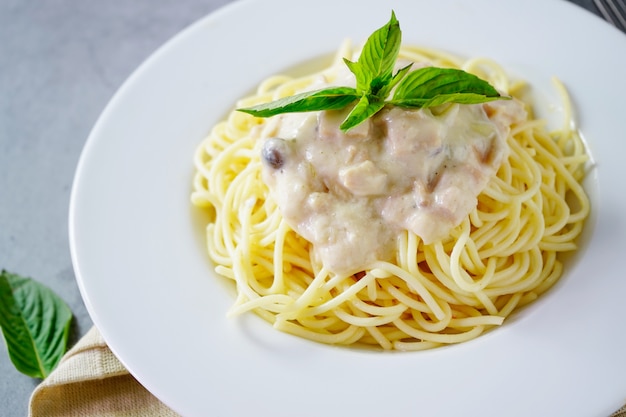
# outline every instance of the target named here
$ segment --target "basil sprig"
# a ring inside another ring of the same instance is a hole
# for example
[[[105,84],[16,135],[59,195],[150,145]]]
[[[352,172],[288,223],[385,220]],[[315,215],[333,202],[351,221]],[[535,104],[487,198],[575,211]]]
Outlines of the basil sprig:
[[[267,103],[236,110],[258,117],[268,117],[285,113],[342,109],[357,102],[339,127],[344,132],[354,127],[375,114],[388,104],[406,108],[424,108],[449,103],[474,104],[506,98],[487,82],[462,70],[449,68],[425,67],[410,72],[412,63],[393,73],[401,44],[401,31],[398,21],[393,10],[388,23],[374,32],[367,40],[357,61],[353,62],[344,58],[345,63],[356,78],[356,88],[348,87],[332,87],[298,94]]]
[[[68,347],[68,339],[72,318],[72,314],[68,306],[55,294],[48,288],[34,280],[16,275],[3,270],[0,273],[0,325],[6,344],[11,361],[20,372],[35,378],[46,378],[58,364]]]

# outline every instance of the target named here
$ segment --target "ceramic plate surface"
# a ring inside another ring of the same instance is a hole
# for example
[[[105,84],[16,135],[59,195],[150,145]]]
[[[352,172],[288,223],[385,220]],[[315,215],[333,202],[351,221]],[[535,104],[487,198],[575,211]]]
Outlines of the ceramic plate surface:
[[[70,209],[71,252],[81,293],[92,318],[117,356],[139,381],[166,404],[185,416],[325,416],[438,415],[528,416],[533,415],[607,416],[626,402],[626,332],[624,328],[626,283],[623,259],[626,253],[626,194],[624,190],[626,143],[624,100],[626,96],[626,36],[589,13],[565,1],[525,0],[516,1],[478,0],[315,1],[270,0],[236,2],[197,22],[160,48],[129,78],[105,109],[87,141],[76,174]],[[570,89],[578,122],[595,164],[586,181],[593,207],[580,250],[555,288],[496,330],[464,344],[417,353],[370,352],[320,345],[278,332],[252,314],[234,319],[225,316],[235,296],[214,274],[204,249],[202,220],[190,205],[193,153],[210,128],[265,77],[333,52],[346,37],[359,43],[388,20],[392,7],[401,23],[404,43],[430,46],[468,57],[492,57],[514,76],[530,81],[546,116],[558,120],[560,100],[550,78],[555,75]]]

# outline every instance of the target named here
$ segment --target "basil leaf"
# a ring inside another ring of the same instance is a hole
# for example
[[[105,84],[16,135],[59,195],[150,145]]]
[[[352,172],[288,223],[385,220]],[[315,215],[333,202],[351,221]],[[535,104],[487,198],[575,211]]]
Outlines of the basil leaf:
[[[394,12],[392,11],[391,17],[388,23],[371,34],[364,46],[357,62],[364,71],[370,74],[370,80],[367,92],[375,95],[392,79],[392,74],[401,45],[401,32],[399,24]]]
[[[474,104],[483,103],[496,100],[505,99],[509,97],[489,97],[482,95],[470,93],[456,93],[452,94],[446,94],[438,95],[432,98],[420,99],[421,98],[411,99],[406,99],[389,102],[395,106],[415,109],[432,107],[448,103],[469,104]]]
[[[430,67],[424,67],[410,73],[398,84],[390,103],[397,105],[409,103],[418,103],[422,100],[426,103],[438,96],[446,96],[446,102],[461,99],[465,101],[454,101],[467,104],[472,103],[478,103],[486,100],[502,98],[499,92],[487,82],[474,75],[458,69]]]
[[[363,96],[341,124],[340,129],[345,132],[359,124],[383,108],[385,104],[383,100],[377,100],[370,102],[369,96]]]
[[[497,90],[487,82],[462,70],[445,68],[425,67],[409,73],[412,63],[393,73],[401,45],[401,32],[399,23],[393,10],[389,22],[369,36],[357,61],[353,62],[344,58],[344,62],[356,78],[356,88],[344,87],[336,87],[299,94],[276,101],[238,110],[259,117],[269,117],[280,113],[317,111],[339,109],[359,100],[339,128],[344,132],[354,127],[375,114],[387,104],[411,108],[431,107],[447,103],[475,104],[500,99],[510,99],[500,95]],[[387,100],[394,89],[393,98]]]
[[[362,66],[357,62],[353,62],[345,58],[344,57],[344,62],[353,74],[354,74],[356,82],[356,91],[359,96],[365,95],[369,93],[372,80],[372,74],[366,68]]]
[[[383,87],[380,91],[378,95],[379,97],[386,98],[391,92],[394,87],[400,82],[410,69],[413,64],[411,63],[399,70],[393,77],[388,84]]]
[[[348,87],[335,87],[302,93],[287,97],[267,103],[265,103],[250,107],[237,109],[239,111],[250,114],[257,117],[268,117],[283,113],[316,111],[323,110],[341,109],[359,98],[359,96],[354,88]]]
[[[11,361],[20,372],[35,378],[45,378],[55,368],[67,349],[69,330],[72,318],[72,313],[66,304],[47,287],[31,279],[21,277],[3,270],[0,274],[0,324]]]

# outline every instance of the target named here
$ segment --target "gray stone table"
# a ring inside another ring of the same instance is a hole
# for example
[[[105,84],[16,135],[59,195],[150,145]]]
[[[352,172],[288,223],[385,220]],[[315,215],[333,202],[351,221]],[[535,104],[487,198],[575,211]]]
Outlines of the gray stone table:
[[[70,190],[79,155],[91,128],[99,115],[116,90],[137,66],[164,42],[188,25],[230,1],[226,0],[112,0],[106,1],[84,0],[0,0],[0,268],[36,279],[49,286],[68,303],[75,317],[72,333],[72,342],[78,340],[92,325],[78,290],[71,263],[68,240],[68,213]],[[23,375],[15,370],[6,353],[4,341],[0,339],[0,417],[26,417],[29,396],[39,381]],[[577,4],[597,14],[592,0],[574,0]]]

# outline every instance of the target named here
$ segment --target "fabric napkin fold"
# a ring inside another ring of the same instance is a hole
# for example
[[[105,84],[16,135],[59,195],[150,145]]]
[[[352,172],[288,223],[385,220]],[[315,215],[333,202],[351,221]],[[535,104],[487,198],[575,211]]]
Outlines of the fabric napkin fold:
[[[145,417],[179,417],[179,415],[166,406],[150,393],[133,378],[111,351],[96,327],[92,327],[74,347],[67,352],[56,369],[36,387],[30,398],[29,417],[86,417]]]
[[[67,352],[56,369],[39,385],[35,389],[30,400],[29,417],[152,417],[181,417],[151,394],[133,377],[129,373],[111,351],[96,327],[92,327],[74,347]],[[609,417],[626,417],[626,405],[614,413]]]

